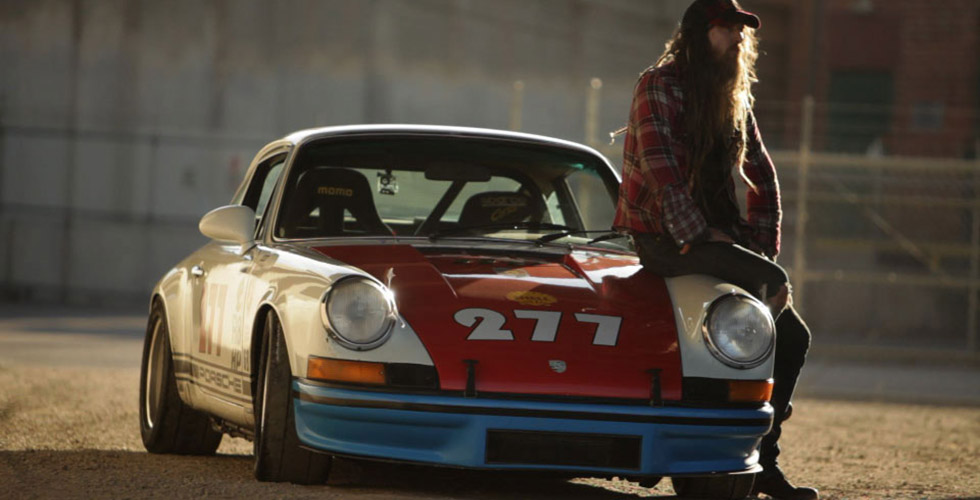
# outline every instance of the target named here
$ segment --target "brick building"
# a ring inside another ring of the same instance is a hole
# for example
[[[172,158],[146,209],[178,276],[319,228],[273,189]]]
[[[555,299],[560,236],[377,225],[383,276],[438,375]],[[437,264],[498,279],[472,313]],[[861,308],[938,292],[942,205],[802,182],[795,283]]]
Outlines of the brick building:
[[[911,0],[745,0],[746,7],[759,13],[763,20],[762,48],[766,53],[760,61],[758,94],[760,122],[767,126],[772,146],[794,147],[799,141],[802,99],[807,94],[815,96],[816,148],[830,151],[961,158],[974,156],[980,129],[980,2],[973,0],[947,0],[942,2]]]

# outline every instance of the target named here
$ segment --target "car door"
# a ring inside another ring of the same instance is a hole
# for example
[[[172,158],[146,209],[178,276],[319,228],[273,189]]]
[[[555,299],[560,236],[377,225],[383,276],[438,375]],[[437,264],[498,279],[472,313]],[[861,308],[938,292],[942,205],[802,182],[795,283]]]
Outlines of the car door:
[[[195,360],[193,370],[201,398],[200,407],[216,415],[237,423],[243,423],[251,417],[251,381],[247,358],[247,330],[251,325],[252,310],[250,296],[255,283],[251,276],[251,269],[255,256],[260,253],[256,246],[213,242],[204,250],[200,263],[195,267],[196,281],[195,294],[197,298],[194,330],[198,340],[191,345]],[[285,162],[285,153],[280,153],[260,162],[253,171],[241,203],[262,214]],[[262,216],[257,215],[257,228]]]

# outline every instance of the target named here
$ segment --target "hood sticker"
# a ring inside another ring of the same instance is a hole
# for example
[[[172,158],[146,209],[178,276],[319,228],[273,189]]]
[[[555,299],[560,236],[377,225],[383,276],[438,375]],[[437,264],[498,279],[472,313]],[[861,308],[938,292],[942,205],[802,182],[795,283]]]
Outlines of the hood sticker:
[[[551,305],[557,302],[557,298],[551,295],[539,292],[525,291],[515,291],[507,294],[506,297],[509,300],[514,301],[526,306],[546,306]]]
[[[504,268],[496,267],[492,270],[500,275],[504,275],[513,277],[518,278],[529,278],[530,274],[527,270],[519,268]]]

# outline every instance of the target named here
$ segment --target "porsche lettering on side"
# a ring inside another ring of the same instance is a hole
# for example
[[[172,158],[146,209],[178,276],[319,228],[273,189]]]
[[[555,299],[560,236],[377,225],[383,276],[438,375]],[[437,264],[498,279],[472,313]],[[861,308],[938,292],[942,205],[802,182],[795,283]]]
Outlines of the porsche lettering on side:
[[[257,154],[231,203],[204,215],[199,230],[212,240],[164,274],[152,293],[141,375],[140,431],[147,450],[157,453],[212,454],[224,433],[254,440],[256,478],[264,481],[325,482],[333,455],[479,469],[513,469],[633,477],[650,484],[668,475],[724,497],[751,484],[760,440],[770,428],[774,325],[765,307],[747,292],[704,275],[665,279],[642,269],[628,237],[610,231],[620,178],[607,159],[588,147],[550,138],[492,130],[413,126],[359,126],[305,130],[271,143]]]

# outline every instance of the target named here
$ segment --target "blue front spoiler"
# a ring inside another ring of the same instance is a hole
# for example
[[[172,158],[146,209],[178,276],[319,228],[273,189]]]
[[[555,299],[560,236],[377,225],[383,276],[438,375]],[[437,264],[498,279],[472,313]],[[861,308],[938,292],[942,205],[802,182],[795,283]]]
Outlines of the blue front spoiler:
[[[330,453],[380,459],[479,469],[543,470],[604,474],[669,476],[748,472],[759,471],[757,445],[771,427],[772,408],[767,404],[757,409],[715,409],[529,401],[432,395],[413,395],[332,388],[297,380],[293,384],[296,423],[299,439],[305,446]],[[638,463],[625,468],[590,465],[562,465],[543,463],[502,463],[488,459],[487,448],[488,432],[566,433],[570,435],[633,437],[638,444]]]

